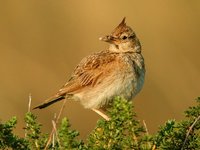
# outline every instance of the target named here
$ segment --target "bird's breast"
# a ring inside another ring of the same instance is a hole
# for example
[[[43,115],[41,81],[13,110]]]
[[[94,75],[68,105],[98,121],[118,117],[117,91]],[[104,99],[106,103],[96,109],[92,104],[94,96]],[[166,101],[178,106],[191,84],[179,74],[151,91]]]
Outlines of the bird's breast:
[[[141,54],[133,53],[135,54],[125,55],[123,57],[123,63],[125,64],[124,73],[122,73],[124,79],[123,83],[124,87],[122,91],[121,90],[121,95],[128,100],[130,100],[138,94],[142,88],[144,83],[145,75],[145,71],[144,60]]]

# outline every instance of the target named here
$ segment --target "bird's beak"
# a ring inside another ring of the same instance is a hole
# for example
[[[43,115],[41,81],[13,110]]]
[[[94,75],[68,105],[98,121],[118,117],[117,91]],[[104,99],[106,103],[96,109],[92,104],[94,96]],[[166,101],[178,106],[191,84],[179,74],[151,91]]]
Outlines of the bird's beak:
[[[102,41],[110,43],[113,43],[114,39],[115,38],[110,35],[106,35],[108,36],[100,37],[99,40]]]

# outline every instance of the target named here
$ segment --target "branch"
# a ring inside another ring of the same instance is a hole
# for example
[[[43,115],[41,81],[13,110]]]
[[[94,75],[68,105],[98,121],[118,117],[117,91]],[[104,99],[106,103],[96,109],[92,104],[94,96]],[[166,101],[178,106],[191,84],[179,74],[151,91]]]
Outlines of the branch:
[[[181,149],[182,150],[184,150],[184,147],[186,143],[190,133],[193,128],[197,122],[198,121],[200,120],[200,114],[195,120],[191,126],[190,126],[185,138],[183,145]]]

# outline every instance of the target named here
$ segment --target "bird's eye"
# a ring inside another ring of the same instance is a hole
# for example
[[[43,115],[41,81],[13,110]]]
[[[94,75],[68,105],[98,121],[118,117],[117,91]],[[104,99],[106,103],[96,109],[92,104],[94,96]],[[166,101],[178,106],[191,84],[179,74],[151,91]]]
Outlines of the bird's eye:
[[[127,36],[123,36],[122,38],[123,40],[127,39]]]

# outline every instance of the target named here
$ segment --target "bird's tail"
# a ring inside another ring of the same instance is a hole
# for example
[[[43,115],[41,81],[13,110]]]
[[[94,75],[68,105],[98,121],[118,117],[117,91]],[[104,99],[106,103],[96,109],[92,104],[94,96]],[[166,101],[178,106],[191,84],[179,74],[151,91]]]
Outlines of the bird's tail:
[[[43,103],[33,108],[34,109],[42,109],[49,106],[50,105],[54,104],[54,103],[62,100],[65,99],[65,95],[59,95],[57,94],[53,96],[48,99]]]

